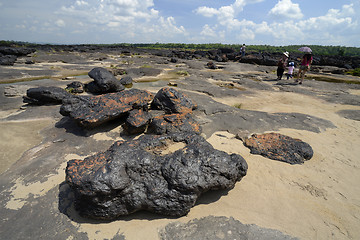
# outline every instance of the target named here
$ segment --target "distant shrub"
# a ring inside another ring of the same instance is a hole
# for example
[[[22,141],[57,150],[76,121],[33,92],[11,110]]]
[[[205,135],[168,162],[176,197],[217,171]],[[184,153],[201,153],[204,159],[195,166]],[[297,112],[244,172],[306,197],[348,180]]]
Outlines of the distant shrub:
[[[360,68],[357,68],[353,70],[352,73],[353,76],[360,76]]]

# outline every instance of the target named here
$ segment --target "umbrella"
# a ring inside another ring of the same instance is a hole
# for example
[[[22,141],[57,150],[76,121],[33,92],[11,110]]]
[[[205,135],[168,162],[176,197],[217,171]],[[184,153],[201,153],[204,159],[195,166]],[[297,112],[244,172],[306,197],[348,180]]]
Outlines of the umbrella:
[[[311,48],[304,46],[306,47],[302,47],[297,50],[299,51],[307,53],[311,53],[312,52]]]

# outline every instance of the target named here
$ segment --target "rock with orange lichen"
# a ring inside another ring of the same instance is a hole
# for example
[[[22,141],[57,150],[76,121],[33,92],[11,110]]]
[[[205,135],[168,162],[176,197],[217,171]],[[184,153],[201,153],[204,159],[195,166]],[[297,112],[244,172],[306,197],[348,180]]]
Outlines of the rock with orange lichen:
[[[166,87],[159,90],[151,104],[151,109],[163,110],[167,113],[181,113],[190,112],[195,109],[197,108],[197,104],[186,95],[180,92],[175,89],[167,87]]]
[[[135,89],[129,89],[131,90],[95,96],[77,96],[70,99],[66,99],[61,106],[60,113],[64,116],[68,116],[73,119],[85,128],[93,128],[111,120],[127,116],[128,112],[135,109],[147,108],[153,97],[151,93],[147,91]]]
[[[151,131],[156,134],[166,134],[178,132],[193,132],[199,134],[201,134],[201,128],[198,122],[193,119],[192,114],[188,113],[182,113],[180,114],[169,114],[165,115],[157,116],[153,118],[150,124],[150,131]]]
[[[135,110],[130,111],[129,115],[127,118],[123,127],[127,133],[131,135],[141,133],[145,131],[151,119],[151,118],[150,114],[142,109],[133,109]]]
[[[178,133],[170,135],[144,135],[135,140],[115,142],[107,151],[96,154],[83,160],[70,160],[67,165],[66,172],[66,181],[72,189],[75,195],[75,209],[84,217],[110,220],[142,210],[170,216],[185,216],[195,204],[201,194],[210,190],[227,189],[232,189],[237,181],[241,180],[246,175],[247,169],[247,163],[240,155],[227,153],[213,148],[211,144],[197,134]]]
[[[299,139],[295,139],[281,134],[275,133],[268,133],[260,135],[254,134],[249,138],[244,138],[244,145],[250,149],[252,154],[259,154],[268,158],[285,162],[292,164],[301,164],[305,161],[311,159],[313,155],[313,150],[310,145],[304,142]]]

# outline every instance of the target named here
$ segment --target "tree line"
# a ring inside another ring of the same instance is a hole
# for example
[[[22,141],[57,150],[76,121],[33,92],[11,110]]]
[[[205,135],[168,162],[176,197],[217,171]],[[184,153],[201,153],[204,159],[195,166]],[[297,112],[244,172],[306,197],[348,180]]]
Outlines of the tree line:
[[[214,50],[222,48],[230,48],[238,52],[243,44],[227,44],[215,43],[197,44],[175,43],[117,43],[115,44],[81,44],[84,45],[105,46],[114,47],[130,47],[150,49],[165,49],[186,50],[190,51],[203,50],[203,51]],[[312,49],[314,54],[318,55],[333,56],[356,56],[360,57],[360,48],[356,47],[336,46],[308,45],[306,45]],[[246,48],[247,51],[264,52],[275,53],[287,51],[290,52],[296,52],[301,47],[305,45],[272,46],[270,45],[247,45]],[[0,40],[0,46],[18,46],[35,47],[42,44],[29,43],[25,42],[8,41]],[[51,45],[50,43],[45,45]]]

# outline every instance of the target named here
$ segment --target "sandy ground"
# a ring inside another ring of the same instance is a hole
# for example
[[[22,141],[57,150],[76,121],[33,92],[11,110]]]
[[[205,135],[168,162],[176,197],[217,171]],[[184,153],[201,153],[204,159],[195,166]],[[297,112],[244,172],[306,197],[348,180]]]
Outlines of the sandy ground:
[[[332,104],[312,97],[290,92],[259,91],[255,94],[239,98],[220,98],[214,100],[230,105],[241,104],[241,108],[269,112],[294,112],[307,114],[331,121],[337,127],[317,133],[290,129],[282,129],[278,132],[299,139],[310,144],[315,152],[313,158],[302,165],[292,165],[268,159],[258,155],[253,155],[234,135],[227,132],[215,132],[208,140],[215,148],[230,153],[238,153],[245,158],[249,166],[248,174],[233,189],[219,197],[219,193],[206,193],[185,217],[173,219],[140,212],[113,222],[105,223],[82,219],[72,207],[67,210],[73,218],[67,220],[80,232],[85,233],[89,239],[111,239],[120,233],[128,239],[159,239],[158,231],[171,222],[177,221],[185,223],[191,220],[211,215],[232,217],[246,224],[255,224],[261,227],[276,229],[288,235],[302,239],[360,239],[360,148],[360,122],[343,118],[335,112],[346,109],[360,110],[359,106]],[[40,132],[54,124],[54,120],[44,118],[23,122],[15,121],[1,122],[0,158],[8,161],[1,161],[0,174],[24,154],[33,154],[36,158],[36,152],[49,147],[42,143],[43,137]],[[64,181],[66,162],[71,159],[87,157],[78,155],[74,152],[65,156],[53,173],[49,173],[42,181],[29,184],[25,184],[22,178],[18,178],[10,190],[12,197],[4,203],[8,210],[18,210],[25,206],[27,199],[37,199],[55,189]],[[112,137],[120,130],[116,128],[108,132],[91,135],[98,142],[120,140],[121,136]],[[13,113],[9,111],[0,113],[1,118]],[[360,91],[352,89],[352,94],[360,95]],[[57,210],[57,202],[53,202],[54,208]]]

